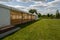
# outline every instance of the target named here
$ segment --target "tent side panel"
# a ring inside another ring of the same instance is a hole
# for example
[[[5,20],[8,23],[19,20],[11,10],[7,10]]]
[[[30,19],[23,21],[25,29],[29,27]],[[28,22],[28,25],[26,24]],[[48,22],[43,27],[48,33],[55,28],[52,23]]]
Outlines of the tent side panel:
[[[10,10],[11,18],[11,25],[14,25],[21,24],[22,20],[22,12],[19,12],[14,10]]]
[[[5,26],[10,25],[10,11],[11,10],[7,9],[0,7],[0,28]]]

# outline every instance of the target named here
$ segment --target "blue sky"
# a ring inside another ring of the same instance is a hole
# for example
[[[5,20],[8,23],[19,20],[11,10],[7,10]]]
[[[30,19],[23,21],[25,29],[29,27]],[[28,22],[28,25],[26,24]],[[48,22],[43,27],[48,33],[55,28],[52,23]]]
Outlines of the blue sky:
[[[54,15],[57,9],[60,11],[60,0],[0,0],[0,3],[4,4],[8,6],[14,7],[18,9],[23,9],[21,10],[28,11],[30,9],[35,9],[39,12],[43,14],[51,13],[49,14],[53,13]]]

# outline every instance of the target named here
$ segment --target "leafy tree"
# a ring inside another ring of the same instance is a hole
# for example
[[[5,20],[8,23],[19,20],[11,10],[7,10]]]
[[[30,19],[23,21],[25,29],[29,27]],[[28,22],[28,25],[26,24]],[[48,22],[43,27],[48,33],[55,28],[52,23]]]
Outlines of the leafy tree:
[[[31,9],[30,8],[29,13],[33,13],[31,14],[36,13],[37,15],[37,10],[35,9]],[[32,21],[32,17],[31,15],[31,19]]]
[[[50,14],[48,12],[47,16],[50,17]]]
[[[39,12],[38,17],[41,17],[41,13],[40,14]]]
[[[52,16],[53,16],[53,14],[49,15]]]
[[[31,14],[36,13],[37,15],[37,10],[35,9],[31,9],[30,8],[29,13],[33,13]]]
[[[52,14],[49,15],[51,16],[49,17],[54,18],[54,15]]]
[[[60,14],[58,9],[56,12],[56,18],[60,18]]]

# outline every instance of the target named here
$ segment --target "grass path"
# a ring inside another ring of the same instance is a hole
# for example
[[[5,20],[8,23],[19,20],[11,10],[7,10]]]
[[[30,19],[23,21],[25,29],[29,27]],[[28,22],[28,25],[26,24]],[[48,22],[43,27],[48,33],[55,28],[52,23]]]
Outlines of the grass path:
[[[3,39],[4,40],[60,40],[60,20],[56,19],[51,20],[53,19],[43,19],[41,20],[40,20],[32,24],[27,26],[27,27],[24,28],[11,35]]]

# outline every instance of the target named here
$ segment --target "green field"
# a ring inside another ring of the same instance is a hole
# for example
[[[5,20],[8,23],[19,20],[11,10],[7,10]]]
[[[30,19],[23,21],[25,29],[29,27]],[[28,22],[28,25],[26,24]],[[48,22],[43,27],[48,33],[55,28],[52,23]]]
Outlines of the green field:
[[[60,19],[42,19],[38,21],[27,26],[19,30],[13,34],[1,40],[60,40]]]

